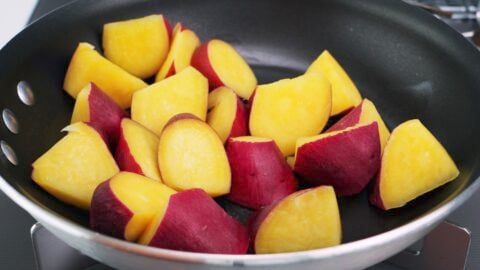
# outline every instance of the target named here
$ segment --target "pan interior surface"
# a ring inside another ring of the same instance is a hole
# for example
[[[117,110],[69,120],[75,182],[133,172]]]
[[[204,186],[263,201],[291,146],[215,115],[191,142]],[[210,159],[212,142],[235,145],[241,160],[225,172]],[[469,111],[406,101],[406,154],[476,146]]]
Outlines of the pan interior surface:
[[[351,1],[347,0],[315,1],[217,1],[213,0],[155,1],[103,1],[87,0],[69,5],[33,24],[5,47],[0,53],[0,109],[9,109],[15,116],[19,125],[18,134],[13,134],[4,124],[0,125],[0,139],[8,143],[16,154],[18,165],[12,165],[4,155],[0,155],[0,174],[12,186],[38,205],[69,220],[87,226],[87,213],[61,203],[34,184],[30,177],[31,163],[63,136],[60,130],[69,123],[74,101],[62,89],[63,79],[71,56],[78,42],[88,41],[101,51],[101,36],[103,23],[138,17],[161,12],[173,23],[180,21],[196,32],[204,42],[215,37],[232,43],[252,66],[260,82],[265,83],[302,74],[310,63],[325,49],[329,50],[341,63],[357,85],[363,96],[373,101],[390,129],[408,119],[419,118],[443,144],[456,162],[461,172],[458,179],[414,201],[403,208],[386,212],[369,205],[366,191],[356,196],[339,198],[343,230],[343,244],[386,232],[420,218],[453,199],[476,180],[479,170],[480,106],[480,57],[477,51],[456,33],[435,19],[396,0]],[[18,96],[17,85],[21,81],[27,81],[36,100],[33,105],[25,105]],[[251,212],[220,199],[220,203],[234,216],[244,221]]]

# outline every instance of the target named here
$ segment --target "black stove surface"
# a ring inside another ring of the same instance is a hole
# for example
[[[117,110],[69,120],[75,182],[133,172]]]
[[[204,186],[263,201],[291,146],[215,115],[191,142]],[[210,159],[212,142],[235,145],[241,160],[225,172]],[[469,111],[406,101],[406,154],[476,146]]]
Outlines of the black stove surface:
[[[34,256],[30,231],[35,222],[29,215],[9,199],[0,191],[0,213],[4,214],[0,225],[0,269],[36,269],[37,265]],[[449,217],[448,221],[466,228],[471,231],[470,238],[471,242],[465,269],[470,270],[479,269],[480,263],[480,217],[478,214],[477,207],[480,203],[480,191],[466,203]],[[72,1],[70,0],[39,0],[38,4],[32,15],[31,21],[33,21],[54,9]],[[477,23],[471,20],[462,20],[458,21],[446,20],[450,25],[460,31],[468,31],[478,27]],[[455,5],[461,3],[471,2],[472,3],[478,1],[454,0],[425,0],[418,2],[423,2],[433,4],[440,2],[446,5]],[[394,264],[385,262],[368,269],[373,270],[391,270],[404,269],[399,267]],[[47,246],[55,246],[62,248],[63,243],[56,241],[46,232],[43,238]],[[94,270],[105,270],[110,268],[92,261],[88,262],[85,269]],[[79,269],[65,266],[63,269]],[[62,259],[61,256],[54,256],[56,260]]]

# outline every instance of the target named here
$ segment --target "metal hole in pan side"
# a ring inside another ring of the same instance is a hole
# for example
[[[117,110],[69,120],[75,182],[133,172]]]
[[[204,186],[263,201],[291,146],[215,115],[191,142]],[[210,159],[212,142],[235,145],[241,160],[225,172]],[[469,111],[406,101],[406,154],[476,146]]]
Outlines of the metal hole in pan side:
[[[32,89],[30,85],[25,81],[20,81],[17,85],[17,94],[22,103],[28,106],[31,106],[35,104],[35,97]]]
[[[3,154],[9,162],[14,165],[18,165],[18,160],[15,152],[11,146],[7,143],[5,141],[1,140],[0,143],[0,148],[2,152],[2,156]]]
[[[15,134],[18,134],[19,132],[19,124],[17,118],[13,112],[9,109],[3,109],[2,114],[2,119],[5,125],[9,131]]]

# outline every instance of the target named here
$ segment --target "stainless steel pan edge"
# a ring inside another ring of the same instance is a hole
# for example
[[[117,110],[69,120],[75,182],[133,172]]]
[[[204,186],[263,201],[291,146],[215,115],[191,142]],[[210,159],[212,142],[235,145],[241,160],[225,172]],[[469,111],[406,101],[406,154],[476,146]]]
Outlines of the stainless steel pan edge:
[[[264,255],[225,255],[190,253],[149,247],[123,241],[91,231],[39,206],[24,196],[8,184],[4,178],[0,176],[0,189],[11,199],[24,209],[55,235],[74,248],[89,256],[113,267],[120,269],[184,269],[195,266],[195,269],[241,269],[245,268],[254,269],[290,269],[294,266],[300,269],[362,269],[382,261],[404,249],[425,235],[474,194],[480,186],[480,181],[476,181],[455,198],[422,217],[401,227],[375,236],[334,247],[315,250],[291,253]]]

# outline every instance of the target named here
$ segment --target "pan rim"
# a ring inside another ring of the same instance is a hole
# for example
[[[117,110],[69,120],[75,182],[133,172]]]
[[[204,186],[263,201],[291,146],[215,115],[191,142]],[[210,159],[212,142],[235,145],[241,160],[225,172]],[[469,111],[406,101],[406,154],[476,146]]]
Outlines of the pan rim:
[[[66,233],[113,249],[144,256],[172,261],[223,266],[231,266],[240,264],[246,266],[258,266],[288,264],[322,259],[341,254],[346,254],[361,250],[365,250],[380,246],[399,239],[409,232],[419,230],[425,227],[430,227],[436,224],[456,209],[472,196],[480,187],[479,177],[474,180],[472,184],[454,198],[428,213],[408,223],[391,230],[369,237],[332,247],[296,252],[272,254],[256,254],[238,255],[218,254],[200,253],[171,250],[141,245],[136,243],[132,243],[95,232],[44,208],[30,200],[12,186],[0,174],[0,189],[12,200],[36,219],[41,219],[53,227],[62,230]]]

